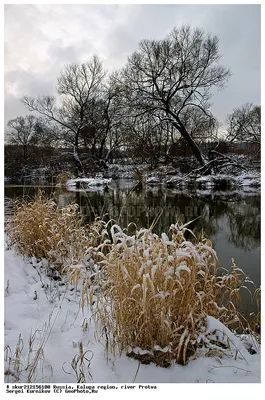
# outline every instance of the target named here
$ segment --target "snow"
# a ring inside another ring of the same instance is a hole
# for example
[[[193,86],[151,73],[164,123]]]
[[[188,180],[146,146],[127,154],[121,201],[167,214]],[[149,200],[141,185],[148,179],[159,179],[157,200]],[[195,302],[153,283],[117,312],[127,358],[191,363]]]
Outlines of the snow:
[[[252,188],[260,188],[261,184],[261,178],[259,174],[251,172],[252,173],[244,173],[237,176],[233,176],[224,174],[217,174],[209,176],[202,176],[196,179],[196,183],[199,183],[201,189],[209,189],[218,185],[218,182],[224,181],[228,182],[231,189],[240,189],[244,191],[249,187]]]
[[[219,174],[195,177],[187,175],[177,175],[171,176],[168,180],[168,176],[160,177],[160,182],[168,188],[166,189],[175,190],[184,193],[188,188],[188,193],[193,191],[200,195],[204,195],[214,193],[220,195],[231,193],[249,195],[254,194],[260,191],[261,183],[261,175],[255,171],[249,171],[251,172],[246,172],[239,175],[225,174]]]
[[[229,351],[212,350],[211,356],[208,348],[202,347],[187,366],[173,365],[169,368],[158,367],[153,364],[139,366],[138,361],[128,357],[124,354],[115,356],[110,353],[106,355],[104,347],[104,339],[98,337],[94,320],[88,307],[82,312],[79,306],[79,297],[74,292],[71,286],[67,289],[64,281],[56,280],[47,277],[42,261],[24,259],[11,248],[7,248],[4,252],[5,260],[5,271],[4,282],[5,298],[4,323],[5,331],[4,335],[6,360],[5,365],[5,370],[9,369],[14,375],[5,375],[5,382],[14,382],[16,374],[13,364],[9,365],[7,357],[15,357],[16,348],[21,347],[20,382],[27,382],[29,371],[28,365],[33,365],[37,350],[43,349],[43,353],[37,365],[31,382],[60,383],[76,383],[75,373],[71,365],[73,359],[78,356],[81,342],[86,356],[90,363],[89,370],[85,370],[86,383],[96,382],[117,383],[131,382],[140,383],[202,383],[213,382],[217,383],[228,382],[244,383],[249,382],[260,382],[260,368],[261,356],[259,352],[259,345],[255,343],[257,354],[251,355],[246,349],[244,343],[250,344],[250,340],[245,334],[241,340],[217,320],[210,316],[207,319],[207,329],[200,337],[210,341],[218,334],[220,340],[229,340],[231,345]],[[137,348],[133,349],[142,355],[146,350]]]
[[[211,316],[207,316],[207,329],[205,334],[208,335],[214,334],[215,340],[217,337],[218,341],[219,341],[225,344],[229,344],[231,348],[235,351],[237,351],[249,362],[251,361],[250,358],[251,357],[246,349],[243,344],[241,340],[237,337],[226,327],[219,321],[215,318]]]
[[[149,185],[156,185],[161,183],[160,179],[156,176],[150,176],[146,179],[146,183]]]
[[[112,178],[107,179],[107,178],[96,177],[94,178],[80,178],[70,179],[66,182],[66,186],[69,187],[76,187],[76,185],[77,183],[84,184],[88,186],[102,186],[107,185],[111,182]]]
[[[185,271],[189,273],[191,272],[190,268],[188,267],[183,263],[182,262],[180,266],[175,269],[175,274],[179,276],[179,272],[181,271]]]
[[[242,174],[237,177],[241,185],[244,186],[259,188],[261,185],[261,176],[257,174],[245,173],[243,174]]]

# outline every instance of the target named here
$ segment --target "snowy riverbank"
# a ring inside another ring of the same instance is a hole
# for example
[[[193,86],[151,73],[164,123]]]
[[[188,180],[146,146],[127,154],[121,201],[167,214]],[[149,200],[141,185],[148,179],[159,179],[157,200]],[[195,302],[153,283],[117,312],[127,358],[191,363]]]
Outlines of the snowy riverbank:
[[[88,189],[97,186],[106,186],[111,185],[111,180],[121,179],[134,180],[135,184],[140,184],[145,186],[149,191],[157,187],[161,187],[167,190],[190,191],[195,191],[199,194],[203,194],[215,192],[236,192],[243,195],[247,195],[260,192],[261,182],[261,175],[259,171],[255,169],[250,169],[243,172],[236,171],[223,173],[218,173],[204,176],[199,174],[194,173],[186,174],[181,172],[170,166],[162,166],[152,171],[149,170],[148,166],[144,164],[140,165],[133,165],[111,164],[108,168],[101,176],[101,178],[97,177],[93,179],[89,178],[83,178],[88,184]],[[73,180],[69,180],[67,186],[72,185]]]
[[[132,159],[124,160],[126,161],[108,164],[106,170],[99,172],[91,171],[78,178],[66,169],[56,173],[46,168],[40,168],[34,169],[25,176],[9,177],[5,177],[5,184],[21,183],[34,185],[47,183],[66,188],[71,191],[99,191],[110,186],[117,180],[129,180],[135,185],[141,185],[150,190],[160,187],[164,190],[183,192],[195,192],[200,195],[210,194],[214,192],[221,194],[230,192],[245,195],[250,195],[260,192],[261,184],[261,175],[260,170],[257,165],[252,163],[250,159],[242,155],[230,155],[231,162],[227,163],[226,167],[222,168],[220,172],[209,175],[202,175],[199,168],[187,173],[191,160],[184,157],[180,157],[176,160],[177,166],[167,165],[161,165],[155,169],[151,170],[149,164],[133,163]]]
[[[128,357],[124,354],[120,357],[105,353],[105,341],[103,337],[97,337],[95,324],[89,309],[85,307],[83,313],[79,308],[80,298],[74,294],[73,286],[66,287],[66,282],[49,278],[45,273],[45,262],[39,262],[35,259],[27,260],[16,254],[13,249],[7,248],[5,252],[5,382],[28,382],[30,377],[31,382],[40,382],[66,383],[77,382],[76,372],[73,367],[73,361],[78,359],[81,347],[86,357],[84,372],[86,382],[126,383],[209,383],[234,382],[238,383],[255,382],[261,382],[260,369],[261,357],[258,345],[246,336],[239,338],[212,317],[208,318],[207,332],[210,337],[218,336],[219,341],[229,341],[231,345],[226,350],[217,347],[213,349],[201,348],[189,362],[187,366],[173,365],[169,368],[158,367],[153,364],[145,365],[139,364],[137,360]],[[250,346],[258,353],[252,355],[246,350]],[[17,354],[19,354],[19,362],[15,363]]]

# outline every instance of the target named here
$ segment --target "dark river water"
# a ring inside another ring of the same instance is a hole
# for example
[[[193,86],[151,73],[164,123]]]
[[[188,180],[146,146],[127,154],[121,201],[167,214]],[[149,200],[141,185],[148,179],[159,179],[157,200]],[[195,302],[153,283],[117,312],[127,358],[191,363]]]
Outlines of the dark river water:
[[[107,188],[101,190],[97,188],[93,191],[70,191],[65,189],[48,186],[41,187],[42,191],[49,197],[52,193],[62,207],[73,201],[78,203],[82,214],[88,222],[99,216],[103,217],[106,213],[123,227],[127,227],[130,222],[136,223],[138,228],[143,227],[150,227],[155,222],[153,229],[158,234],[166,232],[170,226],[178,220],[184,223],[196,219],[188,226],[198,234],[203,230],[207,238],[211,239],[218,256],[219,262],[221,266],[228,269],[231,265],[231,259],[234,258],[237,265],[250,277],[257,287],[260,286],[261,267],[260,250],[260,226],[261,222],[260,205],[260,194],[254,194],[243,196],[235,193],[217,194],[196,194],[196,192],[182,193],[166,190],[161,187],[149,188],[136,186],[132,180],[116,180]],[[12,213],[12,202],[15,197],[33,198],[38,190],[38,186],[25,186],[5,185],[5,214]],[[246,314],[255,308],[247,294],[243,301]]]

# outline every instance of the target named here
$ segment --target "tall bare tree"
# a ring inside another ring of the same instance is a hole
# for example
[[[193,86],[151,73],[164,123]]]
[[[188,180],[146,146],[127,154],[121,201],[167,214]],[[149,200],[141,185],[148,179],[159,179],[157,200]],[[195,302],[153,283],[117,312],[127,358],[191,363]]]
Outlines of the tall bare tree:
[[[80,134],[87,124],[86,114],[91,100],[99,95],[105,74],[101,61],[94,55],[88,62],[80,64],[70,64],[65,67],[58,79],[57,90],[59,96],[57,99],[52,96],[44,96],[37,98],[23,97],[22,102],[32,111],[36,111],[47,118],[48,120],[53,121],[60,125],[63,133],[67,139],[73,146],[73,157],[79,173],[83,173],[83,168],[78,154]]]
[[[163,40],[145,40],[140,43],[136,52],[128,59],[127,64],[116,78],[120,85],[129,113],[137,116],[149,113],[163,115],[164,119],[171,123],[178,131],[190,147],[201,166],[205,166],[207,162],[195,139],[189,131],[185,121],[188,112],[197,108],[211,121],[212,117],[209,100],[211,96],[211,91],[214,87],[221,88],[225,85],[230,75],[229,70],[219,65],[218,37],[207,35],[201,30],[183,26],[179,29],[175,29]]]

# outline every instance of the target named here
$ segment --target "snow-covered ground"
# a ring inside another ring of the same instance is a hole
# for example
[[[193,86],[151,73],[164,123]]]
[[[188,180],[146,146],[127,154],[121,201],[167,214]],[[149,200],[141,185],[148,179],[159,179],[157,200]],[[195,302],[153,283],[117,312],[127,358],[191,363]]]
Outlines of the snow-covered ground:
[[[244,156],[239,156],[233,155],[233,160],[240,165],[245,166],[243,170],[239,168],[234,168],[230,166],[222,170],[224,172],[205,176],[201,176],[198,171],[189,173],[181,172],[181,168],[168,165],[162,165],[154,170],[150,171],[150,165],[146,163],[144,164],[134,164],[132,159],[128,159],[126,163],[117,163],[109,164],[107,169],[95,176],[90,176],[72,179],[68,179],[66,183],[58,183],[57,186],[66,186],[69,191],[73,191],[102,192],[106,187],[110,187],[117,180],[130,180],[144,184],[150,190],[156,187],[162,187],[167,190],[188,191],[194,191],[198,194],[209,194],[213,192],[219,191],[221,195],[230,191],[236,192],[242,195],[250,195],[260,192],[261,182],[261,175],[259,170],[252,165],[250,160]],[[27,178],[36,183],[36,179],[39,179],[38,183],[43,183],[48,170],[44,168],[40,168],[33,171]],[[184,157],[179,157],[178,161],[188,165],[190,160]],[[5,177],[6,184],[10,181],[10,177]]]
[[[208,317],[208,325],[207,329],[208,339],[219,336],[217,340],[230,343],[229,350],[220,348],[201,348],[187,366],[173,365],[169,368],[158,367],[153,364],[144,365],[124,354],[120,357],[105,353],[106,341],[96,329],[94,320],[88,307],[82,312],[79,306],[79,297],[70,285],[67,289],[64,281],[49,278],[45,272],[45,261],[39,262],[35,259],[24,259],[16,253],[13,249],[6,246],[5,253],[5,269],[4,284],[5,298],[4,323],[5,331],[4,335],[5,349],[5,382],[15,382],[62,383],[77,383],[76,373],[83,371],[85,382],[124,383],[228,383],[232,382],[239,383],[261,382],[261,357],[259,347],[256,342],[246,336],[240,339],[212,317]],[[245,349],[250,346],[258,352],[252,355]],[[84,357],[80,357],[81,350]]]
[[[237,190],[238,192],[243,191],[249,192],[251,190],[256,192],[260,190],[261,182],[261,178],[259,173],[255,172],[248,172],[235,176],[228,174],[217,174],[197,177],[180,174],[171,176],[153,173],[146,176],[146,181],[147,185],[163,184],[168,188],[175,188],[184,189],[188,187],[189,189],[193,188],[196,190],[206,190],[210,191],[214,189],[219,189],[220,187],[224,190]]]
[[[70,190],[79,190],[84,189],[88,187],[102,187],[106,186],[111,183],[112,178],[107,179],[100,176],[101,177],[89,178],[81,178],[69,179],[66,183],[66,187]]]

